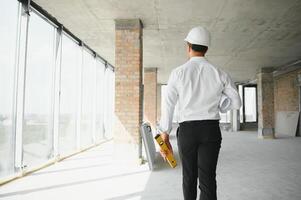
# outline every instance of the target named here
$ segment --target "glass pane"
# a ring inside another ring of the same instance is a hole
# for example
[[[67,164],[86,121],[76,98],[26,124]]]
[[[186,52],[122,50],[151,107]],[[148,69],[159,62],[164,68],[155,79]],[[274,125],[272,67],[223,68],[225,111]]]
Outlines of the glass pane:
[[[2,1],[1,3],[3,8],[0,13],[0,70],[0,177],[6,176],[12,174],[14,171],[14,147],[13,116],[14,88],[15,66],[15,58],[17,35],[18,9],[18,1]]]
[[[243,103],[243,99],[242,101],[243,97],[243,86],[241,85],[238,86],[239,96],[240,96],[242,105],[241,104],[240,111],[240,123],[243,123],[243,105],[244,107]]]
[[[109,87],[108,80],[108,69],[106,68],[104,72],[104,120],[103,118],[104,122],[103,121],[104,129],[105,138],[106,136],[108,125],[107,125],[108,123],[108,116],[107,118],[108,112],[108,93],[109,95],[108,90],[109,92],[108,85]]]
[[[256,108],[256,88],[254,87],[245,87],[245,121],[248,122],[256,122],[257,113]]]
[[[108,70],[109,80],[109,86],[108,103],[108,126],[106,134],[106,138],[112,138],[113,132],[112,134],[113,127],[113,123],[114,117],[113,119],[114,102],[115,84],[114,72],[112,70]]]
[[[103,122],[104,114],[104,97],[105,99],[104,90],[104,73],[105,67],[103,63],[100,61],[98,59],[96,64],[97,64],[96,68],[97,72],[96,73],[97,77],[96,96],[96,135],[96,141],[98,141],[102,139],[104,139],[104,126]]]
[[[111,108],[112,109],[111,112],[111,138],[113,137],[113,129],[115,121],[115,72],[112,71],[112,86],[111,84],[112,90],[111,88],[112,92]]]
[[[78,44],[73,41],[67,36],[63,34],[62,39],[62,50],[61,73],[61,83],[60,106],[59,129],[59,150],[60,154],[67,154],[71,153],[76,150],[76,121],[77,113],[78,97],[79,79],[79,75],[81,64],[81,49]]]
[[[81,146],[84,147],[91,145],[93,143],[92,138],[92,129],[93,107],[93,100],[95,93],[95,85],[96,75],[95,71],[96,69],[95,60],[93,56],[85,50],[84,51],[83,56],[82,77],[82,87],[81,120],[81,134],[80,138],[81,142]]]
[[[28,35],[28,48],[26,72],[25,93],[24,125],[23,130],[23,145],[24,155],[23,159],[24,165],[31,166],[36,165],[47,160],[51,157],[52,149],[52,120],[53,116],[52,109],[53,100],[52,102],[54,58],[54,44],[55,28],[34,13],[32,12],[30,17]]]
[[[110,77],[110,70],[107,68],[105,71],[105,97],[104,108],[105,106],[104,115],[104,119],[105,133],[105,137],[108,138],[110,137],[110,92],[111,88]]]

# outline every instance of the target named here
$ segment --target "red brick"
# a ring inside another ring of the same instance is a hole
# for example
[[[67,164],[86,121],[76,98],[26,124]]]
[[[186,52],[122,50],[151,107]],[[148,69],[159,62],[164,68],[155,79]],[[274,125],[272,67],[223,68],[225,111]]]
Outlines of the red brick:
[[[131,20],[124,19],[126,20],[115,20],[115,58],[116,68],[115,75],[116,81],[115,111],[117,118],[127,133],[121,133],[122,130],[115,128],[118,126],[115,126],[114,138],[118,140],[117,136],[128,134],[132,137],[135,143],[139,144],[140,132],[140,128],[142,121],[142,114],[143,110],[142,105],[142,65],[142,26],[141,21],[137,19]]]

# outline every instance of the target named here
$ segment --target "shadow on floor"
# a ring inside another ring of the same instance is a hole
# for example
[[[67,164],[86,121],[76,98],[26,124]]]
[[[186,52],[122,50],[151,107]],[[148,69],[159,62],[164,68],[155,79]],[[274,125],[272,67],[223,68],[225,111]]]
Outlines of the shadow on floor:
[[[83,184],[100,181],[102,180],[118,178],[125,176],[129,176],[141,173],[145,173],[145,171],[139,171],[141,172],[137,172],[122,174],[115,175],[113,176],[103,177],[92,179],[85,180],[73,182],[62,184],[58,184],[50,186],[44,187],[40,187],[32,189],[17,191],[16,192],[4,193],[0,194],[0,198],[5,197],[17,195],[22,195],[34,192],[38,192],[46,190],[54,189],[59,188],[66,187]]]
[[[93,168],[97,168],[105,166],[107,166],[111,163],[105,163],[103,164],[98,165],[94,165],[79,167],[69,168],[57,170],[46,171],[38,172],[33,173],[32,176],[36,176],[45,174],[60,173],[60,172],[73,171],[86,169]]]

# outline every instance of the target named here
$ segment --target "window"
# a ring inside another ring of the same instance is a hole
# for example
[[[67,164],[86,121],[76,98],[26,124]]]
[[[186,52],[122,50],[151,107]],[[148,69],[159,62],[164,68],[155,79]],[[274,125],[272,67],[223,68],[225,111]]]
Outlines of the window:
[[[53,115],[53,92],[54,86],[53,82],[54,78],[54,58],[55,28],[32,11],[30,18],[28,29],[28,41],[26,73],[25,90],[24,126],[23,127],[23,156],[24,165],[33,166],[45,161],[52,157],[53,137],[53,127],[52,123]]]
[[[244,121],[243,113],[244,101],[242,100],[243,98],[243,86],[241,85],[238,86],[238,90],[241,100],[241,104],[242,104],[240,108],[240,123],[243,123]]]
[[[109,81],[110,86],[109,89],[109,113],[108,132],[106,133],[106,137],[108,138],[112,138],[113,136],[113,131],[114,115],[115,97],[115,75],[114,73],[110,68],[109,73],[110,74]]]
[[[104,101],[105,109],[105,116],[104,120],[105,130],[105,137],[107,138],[111,138],[112,136],[112,125],[114,118],[113,119],[114,100],[114,94],[115,90],[114,85],[114,79],[113,72],[111,69],[107,68],[105,72],[105,103]]]
[[[65,34],[62,34],[62,51],[61,70],[60,105],[59,128],[59,150],[60,154],[67,154],[71,153],[76,150],[77,139],[76,128],[78,107],[80,86],[79,83],[80,78],[81,58],[82,54],[81,47]]]
[[[81,147],[85,147],[92,144],[93,142],[93,111],[95,111],[93,98],[95,98],[95,91],[96,75],[95,70],[96,72],[96,65],[94,57],[86,50],[84,50],[83,53],[82,79],[82,92],[81,113],[81,126],[80,135]]]
[[[257,120],[257,113],[256,96],[256,87],[244,87],[244,97],[245,115],[245,122],[256,122]]]
[[[16,61],[16,47],[17,35],[18,13],[18,1],[3,1],[1,6],[4,8],[0,13],[0,80],[0,159],[0,177],[8,176],[14,172],[14,147],[15,143],[14,138],[15,133],[14,130],[14,113],[13,104],[15,95],[14,94],[14,89],[16,69],[15,67]]]
[[[32,5],[30,9],[30,15],[27,15],[27,3],[23,4],[16,0],[5,0],[0,3],[4,9],[0,12],[0,132],[0,180],[15,177],[16,173],[23,172],[23,167],[27,167],[26,172],[41,166],[47,162],[53,162],[57,156],[63,157],[76,152],[78,147],[85,148],[90,146],[97,141],[111,137],[114,105],[114,71],[105,69],[105,62],[86,48],[78,45],[79,40],[64,28],[61,35],[56,26],[57,21],[47,17],[47,13]]]
[[[105,84],[104,78],[105,66],[98,58],[96,61],[96,74],[97,78],[96,95],[96,129],[95,131],[96,141],[98,141],[102,139],[104,139],[104,98],[106,97],[104,93],[104,82]]]

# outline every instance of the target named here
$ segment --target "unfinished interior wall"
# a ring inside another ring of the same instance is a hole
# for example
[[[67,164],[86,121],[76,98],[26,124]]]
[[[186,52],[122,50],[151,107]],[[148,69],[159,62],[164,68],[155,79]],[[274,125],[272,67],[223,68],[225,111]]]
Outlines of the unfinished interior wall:
[[[144,71],[144,121],[146,121],[150,123],[152,127],[153,131],[156,126],[157,118],[157,68],[146,68]]]
[[[275,133],[276,137],[287,136],[295,136],[296,134],[297,125],[299,113],[299,90],[298,75],[301,74],[301,70],[296,70],[291,72],[274,77],[274,95],[275,101],[274,99],[275,113]]]
[[[157,122],[160,121],[161,113],[161,95],[162,91],[161,93],[162,84],[157,84]]]

